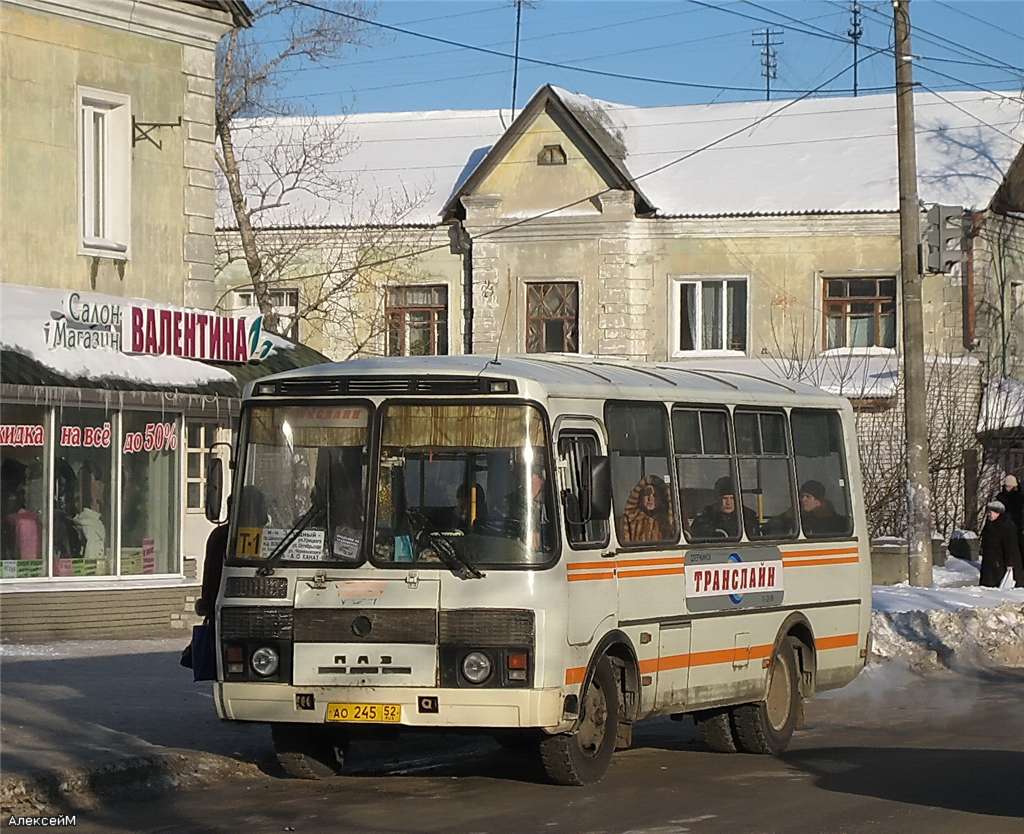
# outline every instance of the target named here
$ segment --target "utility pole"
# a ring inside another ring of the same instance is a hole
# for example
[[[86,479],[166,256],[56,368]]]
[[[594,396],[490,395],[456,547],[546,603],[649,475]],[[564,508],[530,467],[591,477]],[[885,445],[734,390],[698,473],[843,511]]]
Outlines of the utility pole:
[[[770,101],[771,89],[771,81],[776,79],[778,63],[776,47],[785,43],[781,39],[783,34],[782,30],[766,28],[762,31],[756,29],[753,33],[752,46],[761,47],[761,58],[762,74],[765,79],[765,86],[766,100]]]
[[[852,67],[853,75],[853,96],[857,98],[858,92],[858,50],[859,42],[863,35],[863,28],[861,22],[861,12],[859,0],[852,0],[851,13],[851,27],[848,31],[848,35],[851,39],[853,46],[853,63]]]
[[[908,518],[908,575],[911,586],[932,586],[931,526],[931,495],[928,464],[929,452],[927,425],[922,305],[922,279],[920,263],[920,210],[918,201],[910,27],[910,0],[893,0],[894,17],[899,197],[901,253],[902,324],[904,363],[905,418]]]
[[[523,0],[515,0],[516,12],[515,46],[514,51],[514,66],[512,86],[511,115],[511,120],[514,121],[515,115],[517,92],[517,83],[519,59],[519,54],[521,23],[521,16]]]

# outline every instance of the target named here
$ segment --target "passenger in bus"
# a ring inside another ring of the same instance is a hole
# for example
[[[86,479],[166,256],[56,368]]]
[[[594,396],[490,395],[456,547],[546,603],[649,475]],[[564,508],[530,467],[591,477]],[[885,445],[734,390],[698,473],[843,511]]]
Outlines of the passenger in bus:
[[[628,498],[620,527],[622,544],[641,544],[661,542],[674,538],[668,491],[664,482],[658,475],[647,475],[632,490]]]
[[[718,502],[707,506],[694,520],[692,527],[694,536],[700,538],[715,539],[713,538],[734,539],[740,536],[740,524],[736,491],[731,477],[723,476],[716,481],[715,490],[718,496]],[[748,534],[757,534],[758,526],[757,520],[753,511],[743,506],[743,518]]]
[[[550,550],[553,543],[553,528],[551,520],[552,516],[548,506],[548,495],[545,466],[542,454],[536,452],[529,471],[529,486],[525,488],[522,484],[509,495],[506,502],[508,521],[523,534],[529,521],[532,525],[529,544],[534,551]]]
[[[801,487],[799,493],[801,516],[805,536],[830,536],[844,534],[848,529],[848,520],[836,512],[834,507],[826,496],[826,490],[823,484],[815,480],[808,480]]]

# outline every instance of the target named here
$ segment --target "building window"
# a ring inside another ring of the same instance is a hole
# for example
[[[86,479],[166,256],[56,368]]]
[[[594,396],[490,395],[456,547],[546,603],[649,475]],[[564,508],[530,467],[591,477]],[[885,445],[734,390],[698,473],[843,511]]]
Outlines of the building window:
[[[579,330],[578,326],[579,304],[579,286],[574,282],[556,282],[552,283],[532,283],[527,285],[526,349],[528,353],[563,352],[570,353],[579,352]]]
[[[5,579],[42,577],[47,575],[47,561],[44,557],[49,548],[45,540],[48,524],[49,505],[46,488],[49,453],[46,410],[40,406],[4,403],[0,425],[0,500],[2,507],[0,518],[0,577]]]
[[[186,425],[186,511],[192,513],[201,513],[205,511],[205,477],[211,446],[218,439],[218,431],[221,427],[212,422],[188,421]]]
[[[723,351],[745,353],[747,346],[747,282],[745,278],[721,278],[675,279],[673,313],[675,320],[675,333],[674,356],[699,351]]]
[[[130,246],[131,141],[132,137],[130,99],[127,95],[78,87],[79,180],[81,227],[81,254],[127,260]]]
[[[423,356],[448,354],[448,288],[443,285],[391,287],[387,288],[385,316],[387,325],[387,336],[386,353],[390,356]]]
[[[825,278],[824,283],[823,314],[824,318],[824,348],[828,350],[844,348],[864,348],[873,347],[894,348],[896,344],[896,282],[894,278]]]
[[[540,152],[537,159],[538,165],[547,166],[566,165],[567,159],[566,154],[560,145],[546,145]]]
[[[271,306],[278,317],[277,333],[294,341],[298,341],[299,331],[298,325],[299,293],[298,289],[275,289],[269,291],[269,298]],[[259,315],[259,304],[255,292],[251,290],[234,291],[235,304],[234,312],[245,315]]]
[[[129,411],[123,413],[121,504],[120,575],[165,574],[180,572],[178,538],[179,506],[178,420],[176,416],[160,412]]]

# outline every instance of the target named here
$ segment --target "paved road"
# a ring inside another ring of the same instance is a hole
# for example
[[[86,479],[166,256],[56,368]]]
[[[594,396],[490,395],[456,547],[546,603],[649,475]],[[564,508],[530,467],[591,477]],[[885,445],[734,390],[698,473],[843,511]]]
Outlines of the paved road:
[[[784,758],[712,754],[701,749],[689,724],[658,720],[641,726],[633,749],[617,754],[606,780],[588,789],[547,786],[527,758],[509,754],[484,738],[423,745],[391,749],[398,762],[377,750],[370,759],[353,752],[352,774],[326,783],[297,782],[269,775],[258,780],[175,794],[143,804],[129,802],[78,815],[79,831],[406,832],[644,832],[648,834],[732,832],[1024,832],[1024,671],[922,678],[889,674],[864,675],[848,689],[818,699],[808,709],[807,723]]]

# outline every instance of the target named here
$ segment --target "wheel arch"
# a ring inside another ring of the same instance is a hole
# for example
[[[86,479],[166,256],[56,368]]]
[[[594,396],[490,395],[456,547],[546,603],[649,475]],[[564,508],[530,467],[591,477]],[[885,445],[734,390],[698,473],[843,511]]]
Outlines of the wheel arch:
[[[605,634],[594,646],[580,690],[582,694],[590,684],[600,660],[607,655],[613,659],[622,671],[622,697],[620,701],[623,708],[623,718],[628,722],[635,721],[640,709],[640,679],[639,664],[635,648],[629,636],[617,628]]]
[[[784,642],[793,637],[797,642],[797,671],[801,697],[810,698],[815,692],[817,665],[817,652],[813,628],[805,615],[798,611],[787,616],[778,630],[773,647],[773,654],[781,649]]]

